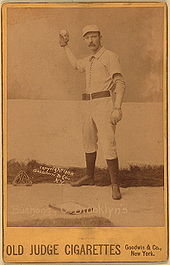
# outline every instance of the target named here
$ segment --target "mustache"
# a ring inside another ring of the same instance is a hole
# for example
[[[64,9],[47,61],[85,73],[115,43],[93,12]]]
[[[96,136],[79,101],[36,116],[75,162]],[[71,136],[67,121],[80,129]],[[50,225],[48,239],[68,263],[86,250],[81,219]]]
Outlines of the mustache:
[[[95,47],[97,45],[93,44],[90,44],[87,46],[91,47]]]

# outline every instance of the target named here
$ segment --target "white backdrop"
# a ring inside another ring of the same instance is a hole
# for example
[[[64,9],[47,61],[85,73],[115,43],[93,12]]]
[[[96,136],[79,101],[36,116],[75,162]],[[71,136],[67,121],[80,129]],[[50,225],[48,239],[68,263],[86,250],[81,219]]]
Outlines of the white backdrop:
[[[33,100],[8,100],[8,159],[15,159],[20,161],[24,161],[28,159],[35,159],[42,163],[47,163],[52,165],[69,167],[73,166],[84,167],[84,156],[81,135],[81,117],[79,107],[81,106],[79,101]],[[147,164],[158,165],[163,164],[162,124],[162,103],[123,103],[123,120],[118,124],[116,134],[117,146],[121,167],[126,167],[130,164]],[[105,167],[105,162],[102,154],[102,150],[99,148],[97,163],[98,167]]]

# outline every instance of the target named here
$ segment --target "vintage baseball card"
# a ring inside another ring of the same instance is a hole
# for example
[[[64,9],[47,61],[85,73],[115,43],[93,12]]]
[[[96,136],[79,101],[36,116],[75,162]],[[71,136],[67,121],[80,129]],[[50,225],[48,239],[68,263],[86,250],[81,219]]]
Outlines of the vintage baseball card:
[[[3,262],[20,263],[49,263],[53,262],[66,263],[87,262],[91,263],[156,262],[166,262],[168,258],[168,221],[167,199],[168,195],[167,174],[167,62],[167,6],[165,2],[130,2],[63,3],[51,2],[7,2],[2,5],[2,101],[3,116]]]

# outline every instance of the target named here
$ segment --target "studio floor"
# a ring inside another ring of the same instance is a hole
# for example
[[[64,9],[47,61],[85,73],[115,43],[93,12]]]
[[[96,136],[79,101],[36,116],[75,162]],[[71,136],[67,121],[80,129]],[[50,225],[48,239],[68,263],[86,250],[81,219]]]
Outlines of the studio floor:
[[[163,187],[137,187],[121,188],[122,199],[117,201],[112,199],[111,194],[111,186],[92,186],[72,187],[68,184],[61,185],[57,184],[48,184],[34,184],[31,186],[14,186],[8,183],[8,210],[7,214],[8,226],[88,226],[105,226],[128,227],[164,226],[164,196]],[[83,207],[92,208],[92,212],[73,215],[66,213],[62,210],[56,210],[50,207],[51,204],[59,206],[59,207],[66,203],[71,203],[69,202],[78,204]]]

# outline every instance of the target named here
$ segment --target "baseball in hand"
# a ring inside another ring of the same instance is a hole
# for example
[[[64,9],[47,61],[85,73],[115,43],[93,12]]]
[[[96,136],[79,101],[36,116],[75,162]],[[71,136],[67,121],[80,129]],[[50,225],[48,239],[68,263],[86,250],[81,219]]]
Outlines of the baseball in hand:
[[[59,34],[60,38],[60,44],[62,47],[66,46],[69,40],[69,32],[68,31],[63,29],[64,30],[60,30]]]

